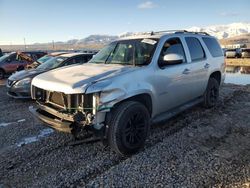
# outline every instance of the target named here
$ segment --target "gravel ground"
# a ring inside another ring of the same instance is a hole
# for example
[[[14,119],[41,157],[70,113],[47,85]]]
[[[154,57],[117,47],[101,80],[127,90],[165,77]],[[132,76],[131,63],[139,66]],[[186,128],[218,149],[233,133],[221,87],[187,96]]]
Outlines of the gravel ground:
[[[144,150],[129,158],[120,158],[108,147],[104,148],[100,142],[75,146],[68,145],[74,140],[70,135],[53,131],[32,117],[27,108],[33,101],[22,101],[10,99],[6,95],[6,88],[0,84],[0,187],[108,187],[207,187],[250,187],[250,86],[223,85],[220,101],[217,107],[210,109],[205,109],[199,106],[194,107],[163,123],[153,126]]]

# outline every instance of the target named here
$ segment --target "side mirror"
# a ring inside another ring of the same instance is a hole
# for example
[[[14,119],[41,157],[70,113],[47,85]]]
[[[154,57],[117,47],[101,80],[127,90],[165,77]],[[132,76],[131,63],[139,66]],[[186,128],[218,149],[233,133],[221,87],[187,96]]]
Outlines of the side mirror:
[[[184,62],[184,60],[183,56],[180,56],[182,55],[171,53],[173,54],[170,54],[164,55],[163,59],[160,63],[161,68],[162,66],[171,65],[180,64]]]

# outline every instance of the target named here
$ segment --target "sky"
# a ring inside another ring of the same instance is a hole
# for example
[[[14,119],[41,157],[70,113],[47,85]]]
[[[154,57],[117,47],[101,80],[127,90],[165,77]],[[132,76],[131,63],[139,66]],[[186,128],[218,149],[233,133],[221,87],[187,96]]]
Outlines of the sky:
[[[127,0],[123,1],[115,0],[89,0],[0,0],[0,45],[20,44],[24,44],[24,37],[27,44],[51,42],[52,40],[57,41],[66,41],[74,38],[79,39],[84,38],[92,34],[101,34],[116,35],[125,32],[130,32],[151,31],[175,29],[185,29],[194,26],[202,27],[210,25],[226,24],[238,22],[250,22],[250,0],[164,0]]]

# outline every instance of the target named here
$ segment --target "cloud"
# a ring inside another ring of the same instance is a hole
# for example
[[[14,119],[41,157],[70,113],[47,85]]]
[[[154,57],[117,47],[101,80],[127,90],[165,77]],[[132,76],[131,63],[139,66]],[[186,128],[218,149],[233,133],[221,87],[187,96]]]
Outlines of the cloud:
[[[154,3],[150,1],[145,1],[147,2],[144,2],[138,5],[138,8],[141,9],[151,9],[156,7],[158,6]]]
[[[221,11],[220,16],[227,17],[236,17],[240,15],[239,13],[235,12],[222,12]]]

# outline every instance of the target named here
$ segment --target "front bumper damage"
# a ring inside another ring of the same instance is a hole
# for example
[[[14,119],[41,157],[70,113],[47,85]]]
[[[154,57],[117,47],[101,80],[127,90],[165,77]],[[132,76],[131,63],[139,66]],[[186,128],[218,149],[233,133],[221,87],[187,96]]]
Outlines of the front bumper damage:
[[[105,121],[106,111],[99,111],[97,106],[98,102],[98,97],[94,94],[71,94],[67,95],[62,93],[48,91],[37,88],[32,88],[32,95],[36,100],[38,104],[36,107],[32,106],[29,107],[29,111],[36,117],[47,124],[50,127],[63,132],[71,133],[75,135],[83,130],[90,130],[93,132],[99,132],[105,128]]]
[[[35,117],[39,119],[45,123],[50,127],[59,131],[65,132],[67,133],[71,133],[72,129],[72,127],[70,125],[73,123],[69,121],[61,120],[63,119],[58,117],[62,116],[60,117],[64,117],[58,113],[57,116],[52,115],[57,113],[50,114],[46,111],[42,110],[40,106],[40,108],[33,107],[35,106],[31,106],[30,105],[29,110]]]

